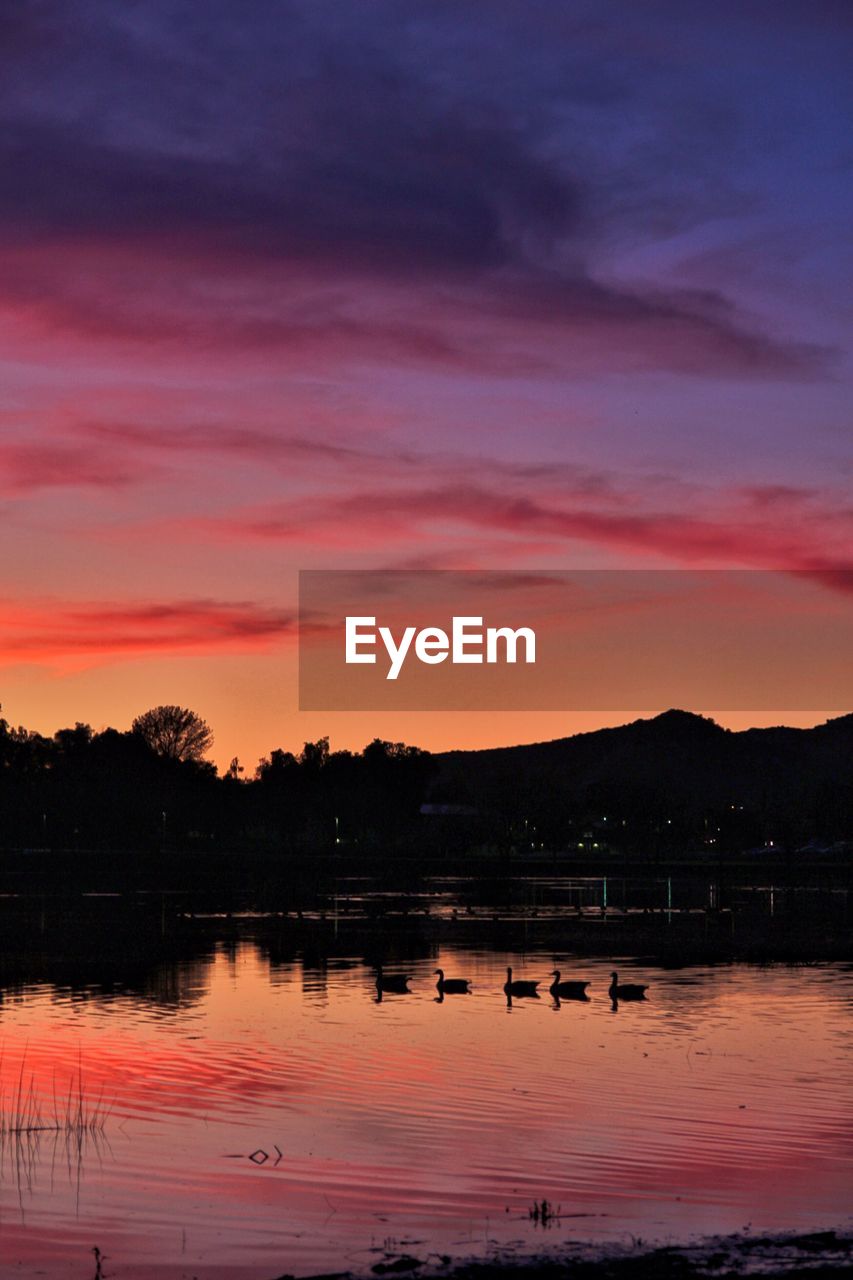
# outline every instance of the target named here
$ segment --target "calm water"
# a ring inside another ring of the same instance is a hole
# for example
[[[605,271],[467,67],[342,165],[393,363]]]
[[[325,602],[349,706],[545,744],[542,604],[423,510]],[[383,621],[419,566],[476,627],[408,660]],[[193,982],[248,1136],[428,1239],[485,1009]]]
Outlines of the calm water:
[[[853,975],[847,966],[687,968],[669,972],[623,960],[620,976],[651,982],[650,1000],[613,1011],[606,995],[610,962],[578,959],[561,963],[565,975],[589,978],[591,1001],[554,1006],[546,991],[553,953],[446,950],[402,966],[412,974],[412,995],[377,998],[371,972],[355,954],[311,967],[299,958],[272,963],[267,952],[250,940],[160,970],[146,991],[25,987],[0,1005],[3,1106],[8,1121],[18,1093],[41,1101],[44,1120],[64,1111],[82,1063],[84,1097],[111,1107],[102,1132],[6,1134],[2,1146],[0,1252],[5,1274],[91,1277],[93,1244],[107,1256],[106,1273],[118,1277],[271,1277],[374,1264],[385,1250],[481,1256],[499,1246],[532,1249],[562,1241],[673,1238],[743,1229],[808,1228],[847,1223],[853,1155],[853,1095],[850,1064]],[[521,976],[543,978],[543,999],[506,1002],[501,990],[507,963]],[[432,972],[437,965],[472,978],[474,993],[436,1002]],[[560,1218],[545,1231],[527,1215],[543,1197],[560,1208]]]

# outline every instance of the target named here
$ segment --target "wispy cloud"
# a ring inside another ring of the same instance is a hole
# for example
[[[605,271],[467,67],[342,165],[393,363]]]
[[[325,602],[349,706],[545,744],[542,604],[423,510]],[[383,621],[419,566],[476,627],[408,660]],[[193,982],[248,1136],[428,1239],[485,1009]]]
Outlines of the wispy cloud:
[[[127,457],[90,445],[86,446],[54,440],[0,443],[0,494],[8,497],[25,496],[41,489],[88,487],[99,489],[110,489],[128,486],[148,476],[150,469],[141,469]]]
[[[853,512],[827,510],[827,504],[774,506],[769,516],[750,502],[738,504],[727,495],[693,490],[702,500],[696,511],[649,507],[648,493],[623,491],[620,500],[599,501],[587,493],[542,498],[470,481],[435,487],[361,490],[345,497],[334,496],[280,507],[269,505],[216,519],[188,523],[202,536],[237,537],[256,542],[313,543],[330,547],[345,545],[347,538],[375,547],[393,547],[397,556],[407,545],[432,542],[431,567],[441,566],[446,541],[453,547],[453,530],[470,530],[491,535],[490,556],[492,563],[507,552],[506,538],[538,539],[568,554],[575,543],[610,549],[631,559],[652,556],[674,565],[719,566],[736,565],[774,569],[848,570],[853,542]]]
[[[8,599],[0,611],[0,661],[5,665],[20,663],[46,663],[62,667],[79,667],[122,658],[176,654],[239,653],[267,650],[296,636],[295,614],[243,601],[185,600],[162,602],[77,602],[58,600],[31,601]]]
[[[215,5],[202,33],[185,6],[154,3],[139,22],[124,21],[99,0],[85,0],[90,23],[52,3],[16,13],[6,51],[9,84],[0,99],[0,308],[22,334],[167,351],[271,354],[304,362],[395,361],[497,376],[589,366],[591,358],[611,368],[664,369],[690,374],[803,378],[823,373],[832,354],[827,345],[770,332],[765,322],[742,315],[726,291],[620,278],[598,261],[601,233],[620,227],[628,204],[638,225],[666,214],[667,231],[694,221],[695,192],[668,186],[667,157],[642,151],[604,188],[595,151],[556,120],[598,106],[605,146],[611,101],[627,107],[639,87],[617,82],[595,27],[580,25],[601,61],[545,88],[536,81],[535,66],[550,67],[547,47],[530,49],[531,71],[510,99],[494,90],[508,55],[497,40],[481,44],[485,71],[457,86],[436,80],[428,57],[389,12],[364,17],[356,40],[315,19],[304,6],[253,5],[252,75],[230,75],[233,30]],[[692,168],[711,155],[717,176],[719,142],[709,129],[697,136]],[[423,16],[425,35],[445,44],[449,16],[438,12]],[[713,201],[703,173],[704,208],[718,212],[720,193]],[[543,19],[560,27],[558,7],[545,6]]]

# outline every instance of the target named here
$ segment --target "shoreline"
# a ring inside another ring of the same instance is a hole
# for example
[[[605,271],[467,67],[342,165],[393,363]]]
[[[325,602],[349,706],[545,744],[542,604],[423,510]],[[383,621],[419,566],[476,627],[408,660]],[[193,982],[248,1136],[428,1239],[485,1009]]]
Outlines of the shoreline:
[[[689,1244],[665,1245],[644,1244],[640,1239],[634,1246],[578,1244],[564,1244],[532,1254],[496,1253],[493,1258],[451,1258],[429,1252],[424,1258],[409,1254],[385,1254],[382,1260],[363,1270],[345,1270],[315,1274],[300,1280],[374,1280],[378,1277],[421,1277],[438,1280],[488,1280],[495,1276],[505,1280],[620,1280],[694,1280],[759,1276],[764,1280],[818,1280],[853,1275],[853,1228],[847,1227],[803,1233],[765,1233],[753,1236],[747,1232],[726,1236],[703,1237]],[[297,1280],[291,1273],[280,1272],[269,1280]]]

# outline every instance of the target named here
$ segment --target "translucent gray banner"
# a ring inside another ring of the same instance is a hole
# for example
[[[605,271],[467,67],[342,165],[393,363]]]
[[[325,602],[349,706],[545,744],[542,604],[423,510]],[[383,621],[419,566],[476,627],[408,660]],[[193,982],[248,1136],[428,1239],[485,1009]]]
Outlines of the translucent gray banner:
[[[833,708],[853,711],[853,571],[663,570],[382,571],[310,570],[299,573],[299,702],[301,710],[642,710],[672,706],[753,710]]]

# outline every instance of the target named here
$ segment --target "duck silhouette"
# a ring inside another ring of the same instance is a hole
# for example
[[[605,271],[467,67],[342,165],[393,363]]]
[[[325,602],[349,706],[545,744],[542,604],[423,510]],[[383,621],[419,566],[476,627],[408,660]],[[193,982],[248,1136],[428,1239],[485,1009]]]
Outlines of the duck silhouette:
[[[513,971],[511,967],[507,967],[507,979],[503,989],[507,996],[524,997],[538,997],[537,987],[541,984],[537,981],[521,980],[513,980],[512,975]]]
[[[402,994],[411,994],[408,985],[410,975],[396,974],[385,974],[382,965],[376,965],[376,988],[379,993]]]
[[[553,981],[549,988],[550,994],[556,999],[589,1000],[586,992],[589,982],[575,980],[561,981],[561,971],[556,969],[552,973]]]
[[[637,984],[619,984],[617,971],[612,971],[611,976],[611,982],[607,993],[614,1002],[618,1000],[626,1001],[637,1000],[644,1000],[648,986]]]
[[[438,977],[438,981],[436,985],[439,994],[469,994],[469,980],[464,978],[445,978],[444,971],[439,968],[434,971]]]

